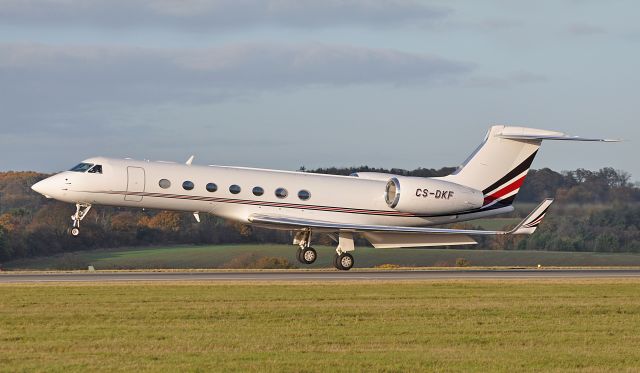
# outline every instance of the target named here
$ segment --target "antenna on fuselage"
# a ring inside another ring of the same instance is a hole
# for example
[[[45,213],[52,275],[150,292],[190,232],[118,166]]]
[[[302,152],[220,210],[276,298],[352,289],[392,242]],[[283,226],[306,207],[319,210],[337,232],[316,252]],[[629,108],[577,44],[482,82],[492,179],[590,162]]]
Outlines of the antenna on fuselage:
[[[186,164],[190,166],[192,163],[194,159],[194,155],[191,155],[189,159],[186,162]]]

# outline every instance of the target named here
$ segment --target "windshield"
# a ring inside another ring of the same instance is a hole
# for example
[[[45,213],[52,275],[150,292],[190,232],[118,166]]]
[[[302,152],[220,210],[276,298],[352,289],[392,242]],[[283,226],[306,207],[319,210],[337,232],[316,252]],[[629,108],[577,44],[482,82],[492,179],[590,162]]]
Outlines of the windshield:
[[[93,166],[93,164],[87,163],[81,163],[70,169],[70,171],[77,172],[84,172],[86,171]]]
[[[91,168],[88,172],[89,173],[93,173],[102,174],[102,166],[97,164]]]

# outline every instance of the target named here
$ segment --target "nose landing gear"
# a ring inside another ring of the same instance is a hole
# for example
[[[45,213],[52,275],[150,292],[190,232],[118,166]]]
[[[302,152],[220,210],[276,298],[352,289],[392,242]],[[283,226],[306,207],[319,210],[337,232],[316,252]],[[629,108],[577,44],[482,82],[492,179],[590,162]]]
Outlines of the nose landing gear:
[[[72,227],[68,231],[71,236],[76,237],[80,234],[80,221],[84,219],[84,218],[91,208],[91,204],[81,203],[76,203],[76,210],[75,214],[71,216],[72,222]]]

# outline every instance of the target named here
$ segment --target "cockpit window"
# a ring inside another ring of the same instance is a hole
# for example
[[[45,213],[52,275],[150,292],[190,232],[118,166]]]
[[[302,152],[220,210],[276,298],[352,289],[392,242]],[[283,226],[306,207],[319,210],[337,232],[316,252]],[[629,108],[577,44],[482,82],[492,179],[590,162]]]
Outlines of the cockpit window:
[[[89,169],[88,173],[93,173],[102,174],[102,166],[100,165],[95,165],[90,169]]]
[[[81,163],[70,169],[70,171],[77,172],[85,172],[93,166],[93,164],[87,163]]]

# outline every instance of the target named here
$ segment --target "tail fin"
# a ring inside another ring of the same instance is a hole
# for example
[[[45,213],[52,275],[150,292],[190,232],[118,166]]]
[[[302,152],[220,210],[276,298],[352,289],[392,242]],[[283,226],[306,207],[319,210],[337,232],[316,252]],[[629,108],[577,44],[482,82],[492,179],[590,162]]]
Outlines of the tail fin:
[[[615,140],[593,139],[569,136],[563,133],[522,127],[512,127],[499,125],[491,127],[483,142],[469,158],[452,174],[443,179],[482,191],[484,195],[483,209],[496,208],[510,206],[514,201],[543,140],[610,141],[617,141]]]

